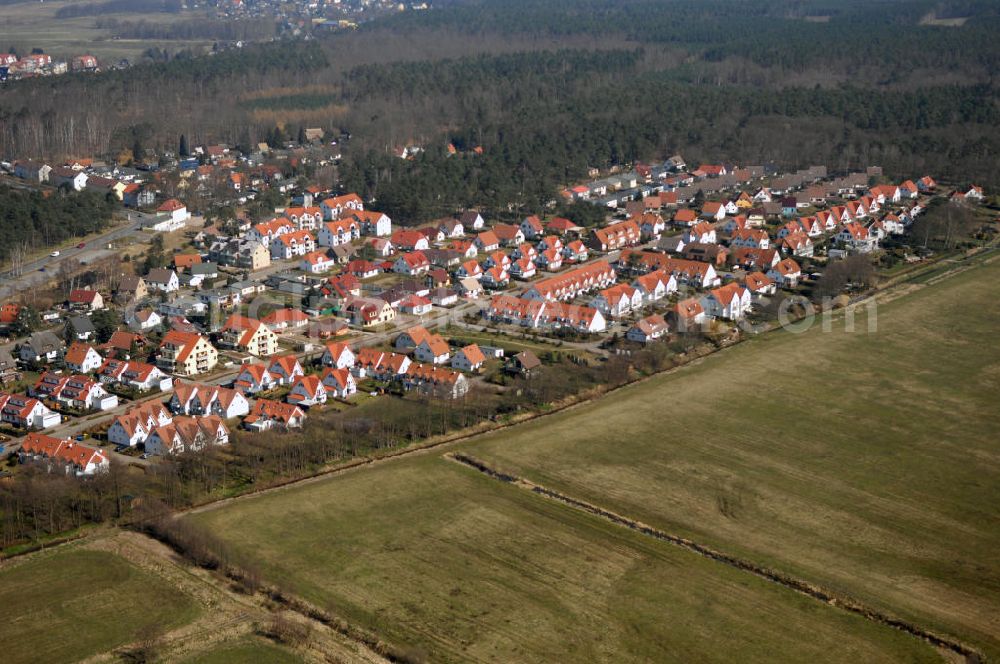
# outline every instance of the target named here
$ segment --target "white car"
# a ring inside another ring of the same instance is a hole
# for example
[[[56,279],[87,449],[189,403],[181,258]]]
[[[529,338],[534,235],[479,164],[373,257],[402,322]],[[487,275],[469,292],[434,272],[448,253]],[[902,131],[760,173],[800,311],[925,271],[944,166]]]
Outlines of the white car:
[[[57,257],[60,255],[60,251],[57,250],[50,253],[51,258],[52,257]]]

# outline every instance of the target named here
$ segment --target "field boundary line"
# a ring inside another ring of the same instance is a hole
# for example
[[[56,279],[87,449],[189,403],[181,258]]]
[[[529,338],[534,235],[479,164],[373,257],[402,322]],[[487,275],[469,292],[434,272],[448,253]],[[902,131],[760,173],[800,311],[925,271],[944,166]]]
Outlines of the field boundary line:
[[[472,469],[491,478],[547,498],[657,540],[669,543],[698,555],[748,573],[834,607],[860,616],[872,622],[899,630],[921,639],[939,648],[945,649],[965,657],[968,663],[986,662],[985,655],[971,646],[870,607],[855,599],[845,596],[839,596],[828,590],[788,574],[718,550],[684,537],[661,530],[631,518],[533,482],[525,478],[499,470],[470,455],[459,452],[450,452],[443,455],[444,458]]]

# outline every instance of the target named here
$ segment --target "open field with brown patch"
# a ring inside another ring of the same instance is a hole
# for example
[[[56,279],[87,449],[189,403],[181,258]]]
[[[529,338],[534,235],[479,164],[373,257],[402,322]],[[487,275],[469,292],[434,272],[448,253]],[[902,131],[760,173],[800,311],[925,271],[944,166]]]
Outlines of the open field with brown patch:
[[[877,332],[867,333],[867,318],[859,313],[854,333],[846,333],[842,320],[834,320],[831,331],[768,335],[667,375],[629,388],[610,398],[482,439],[469,450],[491,465],[673,532],[772,566],[978,645],[994,656],[1000,653],[1000,452],[1000,352],[994,340],[1000,319],[994,296],[1000,259],[910,289],[909,293],[877,308]]]
[[[1000,324],[990,293],[1000,268],[996,260],[895,297],[878,308],[877,330],[867,333],[867,317],[859,311],[854,332],[845,332],[842,317],[835,317],[831,330],[768,335],[589,404],[461,444],[459,448],[533,481],[788,574],[992,653],[997,653],[998,575],[996,558],[1000,496],[997,413],[1000,354],[988,341]],[[233,545],[238,553],[289,590],[430,659],[471,660],[822,660],[937,659],[939,654],[919,640],[816,602],[724,565],[652,540],[447,462],[436,451],[251,498],[191,516]]]

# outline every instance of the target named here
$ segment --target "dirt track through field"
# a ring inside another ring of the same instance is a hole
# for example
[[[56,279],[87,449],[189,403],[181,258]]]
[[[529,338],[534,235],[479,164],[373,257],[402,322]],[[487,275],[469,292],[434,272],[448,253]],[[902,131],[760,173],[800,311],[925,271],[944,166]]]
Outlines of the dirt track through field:
[[[612,511],[543,486],[521,477],[500,471],[473,457],[459,452],[449,452],[443,457],[473,469],[491,478],[551,499],[655,539],[673,544],[701,556],[749,573],[842,610],[859,615],[873,622],[905,632],[926,641],[934,646],[962,656],[968,664],[975,664],[985,661],[984,655],[970,646],[867,606],[852,598],[840,596],[806,581],[717,550],[686,538],[663,531]]]

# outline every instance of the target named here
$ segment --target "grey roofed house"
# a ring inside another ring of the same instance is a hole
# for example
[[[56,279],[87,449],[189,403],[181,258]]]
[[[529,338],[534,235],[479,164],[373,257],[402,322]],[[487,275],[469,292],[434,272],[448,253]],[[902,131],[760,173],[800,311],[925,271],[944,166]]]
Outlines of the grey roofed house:
[[[68,329],[73,333],[76,338],[83,340],[89,339],[97,330],[90,319],[84,316],[74,316],[69,319],[67,323]]]
[[[473,228],[477,223],[481,223],[482,218],[479,212],[475,210],[471,210],[462,213],[459,218],[465,228]]]
[[[349,244],[343,244],[332,247],[328,255],[332,254],[338,263],[347,263],[356,254],[356,248]]]
[[[175,275],[173,270],[166,268],[155,268],[150,270],[146,277],[147,283],[159,285],[163,286],[169,284],[171,280]]]
[[[119,283],[117,290],[120,293],[129,293],[133,294],[142,287],[139,285],[145,283],[141,276],[135,275],[129,275],[122,278]]]
[[[536,355],[529,350],[525,350],[513,356],[512,367],[515,371],[524,375],[528,375],[532,372],[540,367],[542,363]]]
[[[218,268],[217,264],[210,262],[206,262],[204,263],[199,263],[191,265],[190,269],[189,269],[191,276],[214,277],[218,276]]]
[[[5,383],[18,379],[19,377],[16,361],[8,350],[0,348],[0,382]]]
[[[36,361],[42,359],[54,359],[64,347],[63,341],[50,331],[40,331],[32,334],[28,340],[20,346],[19,356],[24,361]]]
[[[463,255],[458,251],[447,249],[433,249],[422,250],[424,254],[432,264],[444,267],[451,267],[462,262]]]
[[[685,244],[682,235],[675,235],[673,236],[665,237],[661,238],[658,244],[658,248],[670,253],[678,253],[684,248]]]

